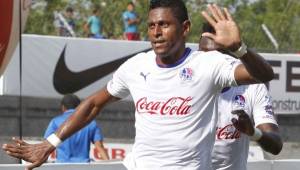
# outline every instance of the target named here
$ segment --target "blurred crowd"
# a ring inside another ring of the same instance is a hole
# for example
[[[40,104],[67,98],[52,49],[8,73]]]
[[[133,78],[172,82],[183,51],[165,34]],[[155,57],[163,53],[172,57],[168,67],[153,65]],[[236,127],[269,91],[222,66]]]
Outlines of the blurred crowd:
[[[76,37],[76,32],[75,30],[79,29],[83,29],[84,35],[82,36],[97,39],[103,39],[110,38],[103,34],[104,24],[101,19],[101,10],[99,6],[95,6],[92,10],[90,15],[84,23],[83,25],[79,25],[76,20],[74,16],[74,9],[71,7],[66,7],[63,13],[55,12],[54,15],[54,26],[56,29],[58,36],[71,37]],[[121,19],[122,18],[124,28],[123,32],[123,36],[116,39],[131,40],[140,40],[140,35],[138,30],[138,26],[140,22],[140,19],[138,15],[135,11],[135,4],[132,2],[128,2],[126,10],[122,13]]]

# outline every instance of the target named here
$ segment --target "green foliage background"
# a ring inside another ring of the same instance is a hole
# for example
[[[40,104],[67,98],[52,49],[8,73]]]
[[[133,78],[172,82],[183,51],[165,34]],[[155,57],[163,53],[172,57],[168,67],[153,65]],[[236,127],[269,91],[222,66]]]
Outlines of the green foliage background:
[[[300,51],[300,0],[185,0],[189,11],[190,18],[192,22],[192,29],[188,41],[196,43],[198,42],[203,21],[200,11],[205,9],[207,3],[216,3],[222,6],[228,7],[242,31],[242,36],[244,40],[250,47],[254,47],[260,52],[289,52],[291,53]],[[25,33],[47,35],[57,35],[53,23],[53,12],[58,11],[62,12],[67,6],[72,6],[75,10],[75,17],[77,25],[75,32],[79,37],[83,35],[83,25],[89,15],[91,15],[92,7],[96,5],[101,7],[101,12],[100,16],[104,27],[103,33],[109,38],[118,39],[122,38],[123,26],[121,18],[122,13],[126,8],[126,4],[130,1],[126,0],[35,0],[27,22]],[[147,29],[146,23],[147,19],[148,4],[149,0],[135,0],[136,4],[136,11],[139,15],[142,21],[139,27],[140,32],[142,37],[146,37]],[[267,26],[279,44],[279,51],[276,50],[262,29],[261,24],[267,25]],[[105,6],[101,5],[106,2]]]

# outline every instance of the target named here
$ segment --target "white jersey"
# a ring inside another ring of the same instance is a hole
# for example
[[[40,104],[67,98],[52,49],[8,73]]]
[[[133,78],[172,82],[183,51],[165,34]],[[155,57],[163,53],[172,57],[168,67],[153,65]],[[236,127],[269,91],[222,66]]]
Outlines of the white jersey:
[[[223,87],[236,85],[234,77],[234,71],[237,61],[231,57],[215,51],[208,52],[192,51],[187,47],[184,56],[176,63],[163,68],[156,63],[156,56],[154,51],[139,54],[128,60],[114,73],[113,78],[107,85],[107,90],[114,96],[122,98],[131,93],[135,104],[135,120],[136,136],[129,162],[126,157],[125,166],[130,169],[149,169],[172,170],[183,169],[194,170],[203,169],[207,170],[211,169],[211,155],[214,139],[217,111],[217,97]]]
[[[237,118],[237,116],[230,113],[232,110],[243,109],[249,116],[253,122],[254,126],[257,126],[261,124],[268,123],[277,124],[274,115],[272,107],[271,98],[265,85],[263,84],[255,84],[251,85],[245,85],[237,87],[233,87],[229,89],[224,89],[219,98],[218,105],[218,116],[219,114],[216,132],[216,139],[212,155],[213,168],[220,170],[246,170],[247,161],[249,146],[249,137],[245,134],[241,133],[237,130],[236,130],[231,121],[233,117]]]

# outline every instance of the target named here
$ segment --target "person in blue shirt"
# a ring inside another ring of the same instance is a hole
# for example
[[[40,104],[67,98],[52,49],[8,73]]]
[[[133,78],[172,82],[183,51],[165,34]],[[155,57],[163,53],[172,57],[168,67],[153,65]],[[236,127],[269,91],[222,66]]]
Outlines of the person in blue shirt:
[[[71,137],[66,140],[57,147],[56,152],[57,157],[55,161],[59,163],[90,162],[89,151],[90,153],[90,146],[91,142],[95,144],[95,147],[100,155],[98,156],[104,160],[108,160],[109,157],[103,145],[103,136],[100,129],[94,120],[84,128],[79,131]],[[80,99],[76,95],[72,94],[68,94],[63,97],[61,104],[61,109],[64,114],[57,116],[51,120],[46,131],[45,130],[44,138],[46,138],[56,131],[60,125],[64,123],[73,113],[75,109],[80,103]]]
[[[93,13],[93,15],[89,17],[87,22],[85,23],[84,28],[85,31],[88,35],[88,37],[92,38],[101,39],[105,37],[102,34],[102,23],[100,17],[99,18],[100,12],[99,8],[95,8],[92,13]]]
[[[134,8],[135,7],[133,2],[129,2],[127,5],[127,9],[124,13],[123,11],[122,17],[124,24],[124,38],[127,40],[140,40],[140,38],[138,30],[138,25],[140,22],[140,20],[137,14],[135,13]]]

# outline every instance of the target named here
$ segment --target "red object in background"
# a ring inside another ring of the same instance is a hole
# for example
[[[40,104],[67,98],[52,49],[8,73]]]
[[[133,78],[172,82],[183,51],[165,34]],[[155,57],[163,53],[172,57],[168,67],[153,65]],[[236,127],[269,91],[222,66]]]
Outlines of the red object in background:
[[[1,24],[0,39],[0,70],[2,70],[2,67],[6,67],[5,66],[4,60],[6,56],[7,48],[8,48],[11,35],[13,18],[13,9],[14,1],[8,0],[1,0],[0,3],[0,20]]]

